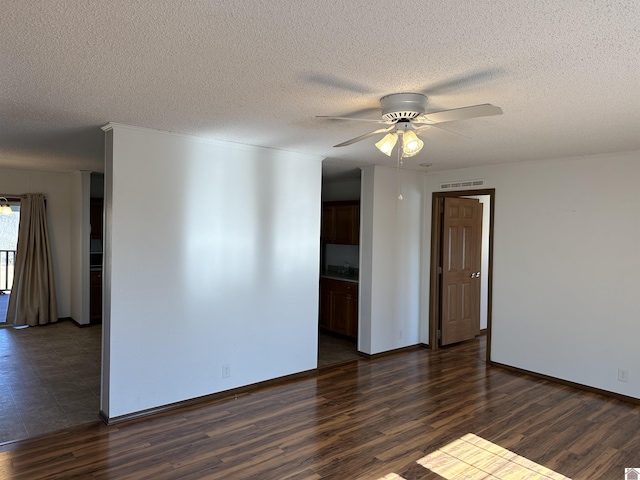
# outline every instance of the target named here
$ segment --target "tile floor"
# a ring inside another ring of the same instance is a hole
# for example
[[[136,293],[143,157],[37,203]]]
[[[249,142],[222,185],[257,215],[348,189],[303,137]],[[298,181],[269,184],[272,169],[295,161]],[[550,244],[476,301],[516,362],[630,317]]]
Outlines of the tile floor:
[[[363,358],[357,353],[357,342],[353,340],[328,334],[324,332],[320,331],[319,336],[318,363],[318,368],[355,360]]]
[[[14,328],[5,325],[0,327],[0,443],[22,439],[85,423],[98,421],[101,369],[101,325],[80,328],[69,320],[43,326],[23,328]]]

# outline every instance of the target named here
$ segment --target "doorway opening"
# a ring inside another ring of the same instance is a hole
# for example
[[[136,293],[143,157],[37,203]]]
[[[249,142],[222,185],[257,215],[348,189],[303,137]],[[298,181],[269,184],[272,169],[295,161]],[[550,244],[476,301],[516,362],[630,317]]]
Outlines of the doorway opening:
[[[432,201],[431,246],[429,309],[429,344],[435,351],[443,346],[443,330],[448,328],[448,321],[466,317],[471,305],[478,309],[476,313],[478,320],[470,320],[474,324],[472,338],[481,333],[486,333],[486,360],[490,361],[491,344],[492,272],[493,250],[493,225],[495,202],[495,189],[474,190],[445,192],[433,192]],[[471,199],[482,204],[480,209],[483,213],[482,230],[475,233],[470,223],[456,226],[460,238],[452,240],[450,232],[445,233],[445,225],[449,231],[451,226],[445,224],[445,203],[450,203],[445,199]],[[450,268],[445,257],[454,249],[452,245],[459,240],[460,246],[472,237],[480,253],[475,261],[471,262],[464,255],[476,250],[464,248],[462,263],[469,263],[465,268]],[[461,277],[452,279],[457,285],[447,281],[446,289],[443,283],[448,270],[453,271],[460,270]],[[451,314],[451,304],[459,310]],[[449,319],[443,324],[443,315]]]
[[[318,343],[318,368],[353,361],[359,358],[357,341],[358,337],[358,308],[359,246],[352,244],[339,244],[323,243],[321,249],[321,265]],[[352,219],[350,224],[356,220]]]
[[[11,214],[0,215],[0,323],[6,322],[6,318],[9,296],[11,292],[13,281],[15,264],[20,216],[20,198],[6,197],[12,212]]]
[[[318,368],[352,361],[360,358],[358,351],[359,327],[359,278],[360,256],[360,217],[361,173],[358,168],[338,178],[327,179],[323,175],[321,201],[320,261],[318,335]]]

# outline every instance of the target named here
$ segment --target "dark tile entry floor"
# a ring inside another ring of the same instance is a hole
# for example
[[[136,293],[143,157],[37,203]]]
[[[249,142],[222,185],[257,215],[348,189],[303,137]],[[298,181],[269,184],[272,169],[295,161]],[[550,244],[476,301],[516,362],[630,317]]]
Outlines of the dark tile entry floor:
[[[332,335],[320,330],[319,335],[318,360],[318,368],[322,367],[347,362],[363,358],[357,353],[357,341],[338,336]]]
[[[0,328],[0,443],[27,438],[81,424],[98,421],[101,371],[101,324],[82,328],[67,320],[43,326],[23,328],[14,328],[5,325]]]

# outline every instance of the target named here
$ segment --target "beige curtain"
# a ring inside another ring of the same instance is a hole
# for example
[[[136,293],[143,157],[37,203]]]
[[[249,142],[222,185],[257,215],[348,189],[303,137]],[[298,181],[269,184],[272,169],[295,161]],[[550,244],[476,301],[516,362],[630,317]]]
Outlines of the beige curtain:
[[[56,322],[58,318],[52,259],[50,249],[45,203],[45,198],[43,194],[28,194],[21,202],[15,270],[12,289],[9,300],[6,321],[15,325],[28,325],[33,326]]]

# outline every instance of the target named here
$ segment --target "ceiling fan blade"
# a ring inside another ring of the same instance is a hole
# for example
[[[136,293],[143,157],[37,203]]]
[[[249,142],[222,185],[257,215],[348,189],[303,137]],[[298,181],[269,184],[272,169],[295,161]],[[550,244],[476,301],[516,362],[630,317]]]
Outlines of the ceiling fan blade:
[[[445,94],[451,91],[459,90],[477,84],[486,82],[496,78],[504,73],[502,69],[494,68],[488,68],[490,69],[480,70],[444,80],[433,84],[419,92],[422,93],[429,97],[430,96]]]
[[[501,108],[490,104],[483,104],[436,112],[428,113],[413,119],[413,123],[420,124],[427,124],[427,125],[461,120],[485,116],[498,115],[502,114],[503,112]]]
[[[360,94],[372,94],[373,92],[371,88],[353,81],[345,79],[335,75],[319,73],[310,73],[303,76],[306,81],[334,89],[338,89]]]
[[[333,146],[336,147],[340,147],[349,145],[379,134],[382,133],[387,133],[393,130],[396,127],[392,126],[388,128],[379,129],[368,133],[354,138]]]
[[[339,120],[347,120],[367,122],[385,124],[392,124],[397,122],[397,120],[390,121],[386,120],[376,119],[370,119],[353,117],[331,116],[316,116],[316,118],[332,119]]]
[[[471,139],[469,137],[434,124],[435,125],[423,125],[415,127],[414,129],[420,136],[428,132],[428,136],[435,138],[440,137],[441,140],[449,142],[458,141],[463,138],[466,139]]]

